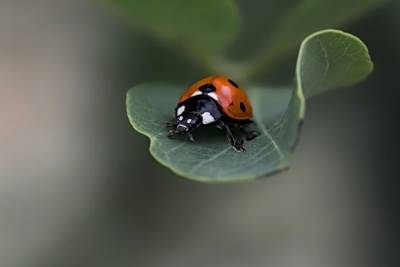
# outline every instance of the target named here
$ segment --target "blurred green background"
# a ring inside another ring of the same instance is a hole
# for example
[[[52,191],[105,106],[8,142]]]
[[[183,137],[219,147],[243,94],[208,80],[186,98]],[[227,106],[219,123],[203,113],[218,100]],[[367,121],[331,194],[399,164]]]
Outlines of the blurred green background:
[[[0,266],[175,266],[319,266],[398,266],[400,249],[398,180],[399,92],[396,78],[400,59],[399,45],[400,9],[395,2],[374,9],[368,15],[339,27],[360,37],[368,46],[375,65],[375,72],[367,81],[351,89],[330,92],[308,102],[306,121],[299,146],[293,158],[290,170],[272,177],[242,184],[214,185],[195,183],[176,176],[155,162],[148,153],[148,140],[132,130],[126,117],[125,96],[127,89],[135,84],[146,81],[166,81],[190,83],[205,75],[205,71],[176,49],[162,43],[156,38],[130,25],[113,10],[97,2],[82,0],[1,0],[0,5],[0,145]],[[238,5],[243,18],[254,23],[262,19],[264,1],[240,1]],[[292,77],[294,57],[288,59],[274,83]],[[252,46],[258,28],[243,34]],[[233,57],[245,57],[234,53]]]

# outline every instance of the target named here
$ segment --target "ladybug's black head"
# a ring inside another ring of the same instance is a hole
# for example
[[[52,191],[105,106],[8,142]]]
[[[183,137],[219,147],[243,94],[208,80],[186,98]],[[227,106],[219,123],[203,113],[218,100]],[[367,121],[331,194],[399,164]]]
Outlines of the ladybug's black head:
[[[200,115],[190,112],[186,112],[176,117],[176,127],[175,132],[179,134],[190,132],[201,124],[202,118]]]

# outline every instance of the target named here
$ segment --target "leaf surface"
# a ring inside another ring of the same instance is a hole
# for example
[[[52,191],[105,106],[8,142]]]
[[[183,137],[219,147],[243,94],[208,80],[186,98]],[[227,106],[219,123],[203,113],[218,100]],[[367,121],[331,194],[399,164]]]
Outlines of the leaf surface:
[[[254,108],[254,119],[261,133],[259,137],[245,144],[246,152],[238,153],[230,147],[223,132],[216,129],[200,129],[194,133],[196,139],[195,143],[168,138],[165,123],[172,118],[177,98],[186,87],[160,83],[149,83],[136,86],[127,93],[127,110],[129,119],[134,129],[150,138],[150,151],[155,159],[179,175],[202,182],[228,182],[252,179],[274,173],[287,168],[290,156],[297,143],[305,111],[305,97],[313,96],[331,89],[353,84],[367,76],[372,71],[372,64],[366,46],[357,38],[344,32],[333,30],[325,30],[314,34],[306,38],[300,48],[296,70],[296,84],[293,89],[289,88],[274,88],[255,86],[247,89]]]
[[[354,0],[350,1],[346,0],[307,0],[293,1],[292,7],[288,7],[287,0],[280,3],[285,6],[285,11],[279,16],[274,14],[274,20],[270,24],[276,26],[264,33],[264,39],[266,39],[261,50],[257,52],[252,62],[256,63],[250,67],[250,75],[261,71],[268,70],[279,64],[280,60],[285,57],[287,53],[298,47],[302,40],[312,33],[327,28],[341,26],[365,15],[377,8],[393,0]]]

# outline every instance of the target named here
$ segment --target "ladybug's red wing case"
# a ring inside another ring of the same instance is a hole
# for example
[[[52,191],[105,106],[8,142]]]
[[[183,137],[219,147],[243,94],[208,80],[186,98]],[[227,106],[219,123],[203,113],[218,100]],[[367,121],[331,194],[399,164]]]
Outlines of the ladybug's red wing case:
[[[178,104],[185,101],[186,100],[193,96],[198,91],[200,87],[206,84],[211,84],[212,82],[213,77],[216,77],[214,76],[211,76],[207,77],[198,81],[190,86],[190,87],[186,89],[180,97],[178,101]]]
[[[196,128],[207,125],[213,125],[220,129],[224,129],[231,145],[235,150],[240,152],[245,150],[243,146],[243,134],[247,141],[257,136],[257,132],[248,128],[252,114],[252,107],[246,94],[235,82],[224,76],[209,76],[191,85],[180,97],[175,112],[175,120],[170,126],[168,136],[173,137],[179,135],[185,136],[189,141],[194,141],[193,132]],[[234,133],[230,128],[236,124],[242,134]]]
[[[216,100],[222,109],[223,112],[229,117],[236,120],[248,120],[252,118],[252,107],[246,93],[234,82],[228,78],[224,76],[209,76],[197,82],[192,85],[183,93],[178,102],[178,104],[188,99],[193,96],[200,94],[204,94],[205,91],[202,89],[206,89],[208,94]],[[210,87],[213,90],[209,90]]]
[[[239,120],[247,120],[252,118],[252,107],[247,95],[236,83],[226,77],[222,76],[218,76],[217,78],[213,80],[213,83],[217,89],[217,95],[221,97],[221,101],[219,102],[225,114],[234,119]]]

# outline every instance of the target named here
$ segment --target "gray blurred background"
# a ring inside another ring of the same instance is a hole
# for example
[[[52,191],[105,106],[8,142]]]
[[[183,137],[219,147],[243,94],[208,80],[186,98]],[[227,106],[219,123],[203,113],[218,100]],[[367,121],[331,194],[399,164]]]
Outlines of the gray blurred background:
[[[400,9],[391,4],[380,8],[354,23],[341,28],[355,34],[367,43],[375,63],[375,72],[369,79],[356,87],[327,93],[308,102],[307,117],[301,141],[292,161],[290,170],[269,178],[247,183],[219,185],[200,184],[176,176],[153,160],[148,154],[148,140],[132,130],[125,114],[125,92],[134,84],[149,80],[159,80],[189,83],[204,75],[198,66],[194,66],[177,52],[166,47],[149,36],[133,29],[109,9],[93,1],[80,0],[0,0],[0,267],[88,266],[150,266],[202,266],[339,267],[400,266],[399,199],[398,193],[399,109],[398,67],[400,60]]]

